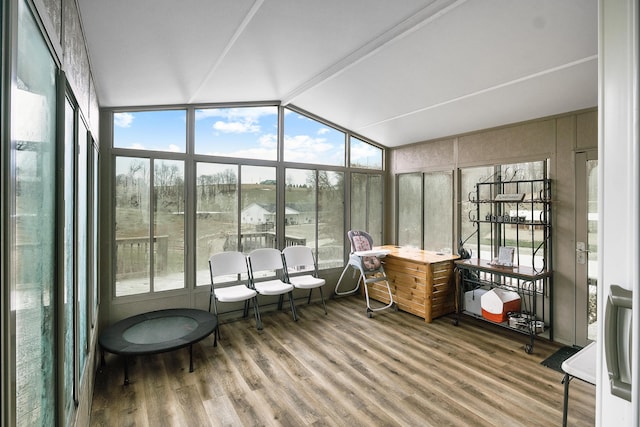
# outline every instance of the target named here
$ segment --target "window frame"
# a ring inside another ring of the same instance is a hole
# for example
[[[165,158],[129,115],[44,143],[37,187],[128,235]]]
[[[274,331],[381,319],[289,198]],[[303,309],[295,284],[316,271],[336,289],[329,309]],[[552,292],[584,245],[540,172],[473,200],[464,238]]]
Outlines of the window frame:
[[[261,166],[274,167],[276,171],[276,228],[278,247],[284,245],[285,233],[284,219],[285,205],[285,172],[287,168],[322,171],[342,173],[344,185],[343,194],[344,206],[339,220],[344,226],[343,232],[344,236],[342,262],[340,266],[333,266],[328,268],[343,268],[349,248],[346,236],[346,231],[350,223],[351,173],[362,173],[379,179],[380,192],[375,196],[380,198],[380,206],[377,210],[368,205],[366,215],[369,220],[375,220],[380,240],[384,232],[384,210],[381,202],[384,197],[384,161],[386,153],[385,148],[330,122],[308,113],[292,105],[286,107],[298,114],[302,114],[344,133],[345,137],[344,166],[291,162],[284,161],[283,132],[284,106],[271,102],[225,104],[224,103],[136,108],[121,107],[108,110],[111,115],[123,111],[154,111],[186,109],[186,121],[187,147],[185,153],[115,147],[112,134],[104,155],[108,157],[112,172],[107,181],[115,192],[115,159],[119,157],[133,157],[149,159],[152,165],[154,159],[183,160],[185,164],[185,210],[186,214],[185,235],[185,246],[195,250],[187,250],[185,262],[185,281],[193,285],[188,285],[183,289],[167,291],[167,297],[190,292],[202,287],[203,283],[197,283],[198,272],[203,268],[196,263],[196,235],[197,231],[196,208],[196,165],[200,163],[226,164],[239,170],[244,166]],[[277,160],[238,158],[195,153],[195,115],[198,110],[213,108],[234,108],[268,106],[278,105],[278,153]],[[346,165],[350,164],[348,142],[351,135],[382,150],[383,166],[381,170],[366,168],[354,168]],[[110,288],[111,300],[121,302],[143,300],[153,295],[160,298],[159,292],[146,292],[137,294],[116,296],[116,267],[114,263]],[[115,203],[108,209],[111,217],[111,250],[115,252]],[[240,223],[241,207],[238,201],[238,233],[240,233]],[[317,195],[316,193],[316,222],[318,216]],[[149,221],[153,225],[153,217]],[[318,227],[316,223],[316,237]]]

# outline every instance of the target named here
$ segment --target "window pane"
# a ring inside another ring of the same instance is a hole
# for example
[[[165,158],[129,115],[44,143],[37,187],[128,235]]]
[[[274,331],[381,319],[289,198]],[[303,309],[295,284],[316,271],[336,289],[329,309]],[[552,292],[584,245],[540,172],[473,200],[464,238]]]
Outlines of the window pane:
[[[211,284],[208,263],[208,258],[215,253],[226,251],[233,251],[238,249],[237,237],[238,233],[238,166],[234,165],[205,163],[197,163],[196,181],[196,222],[197,256],[196,261],[197,285]]]
[[[351,176],[351,204],[350,208],[351,212],[350,230],[358,230],[367,231],[368,227],[367,220],[367,175],[360,173],[353,173]]]
[[[277,160],[278,110],[277,106],[267,106],[263,107],[222,108],[208,109],[200,109],[195,111],[195,154],[201,154],[229,157],[272,160]]]
[[[290,162],[345,166],[345,133],[291,110],[285,109],[284,126],[284,160]]]
[[[382,169],[383,150],[352,136],[350,139],[350,163],[351,167],[367,168],[374,169]]]
[[[425,217],[424,226],[424,249],[446,253],[452,253],[453,213],[453,185],[452,174],[449,172],[438,172],[424,174],[424,213]]]
[[[149,209],[150,173],[150,159],[120,157],[116,157],[115,202],[116,232],[116,296],[120,296],[150,292],[150,264],[149,252],[151,248],[150,235],[150,213]]]
[[[93,319],[95,322],[98,310],[97,309],[99,303],[98,288],[98,280],[99,242],[98,238],[99,232],[99,216],[98,212],[99,186],[98,172],[99,158],[98,149],[93,145],[93,141],[91,141],[91,148],[92,156],[91,160],[93,167],[91,174],[92,186],[93,190],[91,197],[92,212],[91,217],[92,228],[91,237],[92,253],[90,257],[92,264],[93,305],[94,309],[93,314]]]
[[[241,243],[240,247],[243,252],[247,253],[256,248],[276,248],[276,169],[273,167],[241,166],[241,196],[242,200],[241,211]]]
[[[478,199],[476,192],[476,183],[483,182],[494,179],[494,167],[476,167],[474,168],[466,168],[460,170],[461,202],[460,216],[461,218],[461,231],[460,238],[466,249],[472,251],[472,258],[492,259],[492,250],[490,244],[490,238],[486,239],[484,235],[481,242],[482,250],[478,249],[477,242],[476,228],[472,220],[476,219],[477,214],[476,209],[476,204],[472,202]],[[479,197],[489,197],[484,194]],[[481,212],[481,215],[486,214],[486,212]],[[486,204],[489,208],[491,204]]]
[[[184,200],[184,161],[156,160],[154,164],[154,229],[153,250],[154,262],[153,291],[160,291],[184,288],[184,235],[185,223]]]
[[[341,267],[345,264],[343,260],[345,235],[344,226],[344,173],[339,172],[319,171],[317,184],[318,190],[318,249],[317,260],[320,269],[326,268]]]
[[[357,173],[351,174],[351,230],[362,230],[367,232],[372,236],[374,245],[378,246],[384,244],[382,241],[382,212],[383,188],[382,177],[379,175],[372,175]]]
[[[166,111],[128,112],[113,113],[114,129],[113,141],[114,147],[144,150],[150,150],[185,153],[186,149],[186,110],[168,110]]]
[[[546,222],[543,216],[546,212],[544,204],[530,201],[540,199],[544,189],[544,182],[531,180],[543,180],[546,176],[546,161],[524,163],[504,165],[500,166],[500,179],[505,183],[501,189],[503,193],[512,194],[525,194],[524,203],[502,203],[503,214],[507,214],[511,217],[523,217],[534,223]],[[545,229],[542,225],[526,226],[513,224],[503,227],[503,241],[500,245],[515,246],[518,242],[517,262],[521,265],[541,267],[545,265],[544,260],[545,254],[543,250],[538,250],[543,244],[545,240]],[[517,184],[511,181],[524,181]]]
[[[383,245],[383,212],[383,198],[384,196],[382,175],[368,175],[369,184],[368,201],[368,210],[367,214],[368,222],[368,233],[372,236],[374,246]]]
[[[284,246],[305,245],[311,247],[315,252],[316,246],[316,170],[286,169],[286,176],[285,207],[285,242]]]
[[[15,363],[15,383],[11,381],[11,391],[15,391],[15,414],[18,426],[56,426],[56,391],[55,322],[57,315],[55,294],[56,290],[56,218],[55,214],[56,178],[56,66],[25,1],[18,1],[17,54],[17,85],[12,88],[11,142],[13,167],[9,168],[14,174],[15,187],[10,186],[11,210],[6,217],[10,219],[8,236],[11,247],[8,252],[9,284],[12,295],[11,315],[6,317],[15,321],[15,354],[8,358]],[[10,384],[4,381],[5,370],[3,365],[3,384]]]
[[[77,302],[78,306],[77,310],[78,336],[78,350],[79,362],[78,383],[82,382],[81,373],[83,372],[88,350],[87,317],[87,298],[88,274],[87,218],[88,212],[87,191],[88,169],[87,130],[82,120],[79,120],[78,127],[78,143],[76,184],[77,192],[76,244],[76,266]]]
[[[398,205],[397,210],[398,232],[398,245],[405,246],[410,246],[418,248],[422,248],[422,173],[413,173],[411,174],[403,174],[398,176]]]
[[[74,226],[75,204],[75,165],[74,161],[75,151],[75,113],[73,105],[68,100],[65,104],[65,141],[64,168],[65,172],[64,185],[64,232],[63,236],[64,244],[64,312],[63,316],[64,330],[64,346],[65,354],[73,355],[75,350],[74,305],[74,277],[75,273],[74,260],[74,251],[75,241]],[[75,364],[74,357],[66,357],[64,363],[64,403],[67,413],[72,413],[74,402],[74,392]]]

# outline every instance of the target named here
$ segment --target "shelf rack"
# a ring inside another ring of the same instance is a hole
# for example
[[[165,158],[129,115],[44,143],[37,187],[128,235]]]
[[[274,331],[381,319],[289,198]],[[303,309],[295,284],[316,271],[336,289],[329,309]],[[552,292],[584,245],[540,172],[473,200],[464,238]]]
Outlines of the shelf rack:
[[[530,341],[525,346],[525,351],[530,354],[533,350],[535,336],[544,332],[553,340],[552,297],[553,276],[551,265],[551,179],[539,179],[483,182],[475,184],[475,191],[469,194],[468,201],[476,207],[469,212],[469,220],[474,224],[479,258],[456,261],[457,277],[457,312],[492,322],[475,313],[465,311],[463,305],[465,292],[481,288],[488,290],[497,287],[517,292],[521,298],[521,316],[528,320],[523,324],[511,327],[508,321],[498,325],[529,335]],[[514,247],[513,266],[495,265],[499,251],[502,246]],[[453,323],[459,324],[459,315]]]

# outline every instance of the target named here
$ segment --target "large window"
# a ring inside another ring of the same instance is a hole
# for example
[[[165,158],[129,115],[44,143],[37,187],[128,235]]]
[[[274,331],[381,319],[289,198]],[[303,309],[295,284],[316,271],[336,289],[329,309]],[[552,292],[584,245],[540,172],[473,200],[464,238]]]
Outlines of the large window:
[[[238,185],[238,165],[229,164],[207,163],[201,162],[196,165],[196,258],[197,284],[201,285],[210,283],[210,277],[208,267],[208,258],[213,254],[224,251],[238,250]]]
[[[277,160],[278,107],[274,106],[260,106],[258,107],[216,108],[206,109],[199,109],[195,111],[195,153],[216,156],[253,159]]]
[[[122,157],[116,157],[116,249],[116,296],[180,289],[184,287],[185,241],[184,180],[184,161]]]
[[[421,173],[412,173],[399,175],[397,181],[398,203],[397,210],[398,234],[397,244],[403,246],[408,246],[422,249],[423,219],[422,211],[423,207],[423,189],[422,191],[423,179]]]
[[[15,84],[11,93],[11,160],[12,183],[8,190],[10,211],[7,216],[9,223],[7,235],[9,248],[7,264],[9,283],[5,284],[11,290],[10,338],[12,344],[8,347],[16,352],[8,358],[15,363],[7,373],[4,365],[2,376],[8,375],[11,394],[11,423],[19,426],[56,425],[57,392],[56,388],[57,372],[56,341],[56,320],[58,316],[56,292],[56,165],[57,67],[26,1],[18,1],[17,47]]]
[[[115,162],[115,278],[115,295],[120,296],[151,292],[150,250],[151,252],[150,225],[150,159],[130,157],[116,157]]]
[[[424,173],[424,249],[445,253],[452,253],[453,219],[453,177],[451,172]]]
[[[185,164],[184,160],[187,147],[187,112],[183,109],[169,110],[122,112],[114,113],[114,135],[113,145],[120,154],[115,157],[115,272],[116,278],[115,295],[120,296],[180,289],[185,287]],[[154,152],[166,152],[167,154],[152,154]]]
[[[353,136],[350,136],[350,166],[352,167],[374,169],[380,170],[383,169],[383,151],[382,149]]]
[[[343,263],[344,217],[344,173],[309,169],[286,169],[285,215],[285,246],[298,245],[305,245],[312,248],[317,257],[319,268],[341,267]]]
[[[74,103],[67,97],[65,105],[65,130],[64,163],[65,177],[63,194],[64,202],[63,245],[63,289],[64,311],[62,315],[64,327],[63,342],[65,355],[73,355],[75,351],[75,299],[75,258],[74,254],[75,236],[74,222],[75,202],[75,164],[74,160],[76,143],[75,138],[76,113]],[[65,357],[64,362],[64,407],[67,413],[72,412],[76,390],[76,370],[74,357]]]
[[[114,235],[115,273],[114,296],[119,297],[191,288],[184,281],[193,274],[186,267],[194,265],[195,287],[210,284],[208,260],[211,255],[223,251],[237,250],[247,253],[256,248],[271,247],[280,249],[290,245],[307,245],[313,249],[321,269],[342,267],[344,263],[346,209],[352,209],[351,221],[369,232],[382,244],[382,204],[383,200],[382,149],[360,139],[351,139],[354,160],[348,162],[366,170],[351,175],[351,192],[344,190],[348,172],[345,145],[349,132],[298,112],[273,105],[246,106],[124,112],[114,113],[112,158],[114,163]],[[352,194],[351,203],[345,205],[345,197]]]
[[[466,168],[460,170],[461,192],[461,239],[466,249],[473,251],[473,257],[492,260],[498,248],[492,247],[492,242],[499,242],[504,246],[513,246],[514,242],[518,240],[519,264],[524,265],[543,265],[545,254],[540,248],[545,241],[544,227],[540,226],[534,226],[515,224],[504,228],[504,235],[499,236],[485,235],[477,236],[477,230],[473,222],[478,215],[476,200],[490,200],[494,195],[476,192],[476,184],[497,182],[504,183],[496,187],[488,185],[481,186],[482,191],[497,191],[498,188],[505,193],[525,193],[525,200],[539,199],[544,189],[542,182],[535,183],[532,188],[528,188],[512,186],[508,183],[513,181],[534,180],[540,180],[547,177],[547,161],[543,161],[482,167]],[[531,222],[537,222],[544,211],[541,203],[528,203],[516,204],[504,203],[503,208],[509,217],[522,217]],[[491,203],[484,203],[480,205],[480,220],[491,214]]]
[[[284,109],[284,160],[288,162],[343,166],[345,165],[345,133],[319,121],[297,112],[289,109]]]
[[[274,248],[278,247],[276,236],[277,223],[276,212],[277,208],[276,203],[276,167],[271,167],[242,165],[241,170],[240,188],[241,192],[241,229],[239,249],[246,253],[258,248]]]
[[[397,180],[398,193],[397,206],[397,215],[398,245],[415,247],[438,252],[447,253],[452,253],[453,219],[453,184],[451,172],[432,172],[430,173],[412,173],[398,175]]]
[[[180,160],[172,160],[158,159],[153,161],[154,168],[153,183],[153,208],[152,212],[154,220],[152,251],[154,269],[152,282],[154,291],[160,291],[184,288],[185,242],[185,195],[184,162]]]
[[[362,230],[368,232],[373,238],[374,245],[383,245],[382,233],[383,203],[384,192],[382,175],[375,174],[355,173],[351,173],[351,230]]]
[[[114,134],[113,138],[114,147],[122,148],[174,152],[186,152],[186,110],[167,110],[163,111],[122,112],[114,113]]]

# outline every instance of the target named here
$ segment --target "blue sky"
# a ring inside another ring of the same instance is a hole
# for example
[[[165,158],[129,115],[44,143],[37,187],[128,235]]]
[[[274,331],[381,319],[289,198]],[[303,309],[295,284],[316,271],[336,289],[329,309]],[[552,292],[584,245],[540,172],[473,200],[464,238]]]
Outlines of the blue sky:
[[[196,110],[195,121],[195,153],[200,154],[256,159],[276,160],[277,152],[277,106],[265,106],[263,107],[221,108],[202,109]],[[130,148],[177,152],[186,152],[186,110],[167,110],[147,112],[126,112],[114,114],[114,146],[121,148]],[[285,161],[315,164],[344,165],[345,136],[343,132],[285,108],[284,130]],[[352,144],[352,157],[360,159],[361,164],[377,163],[381,151],[365,143]]]

